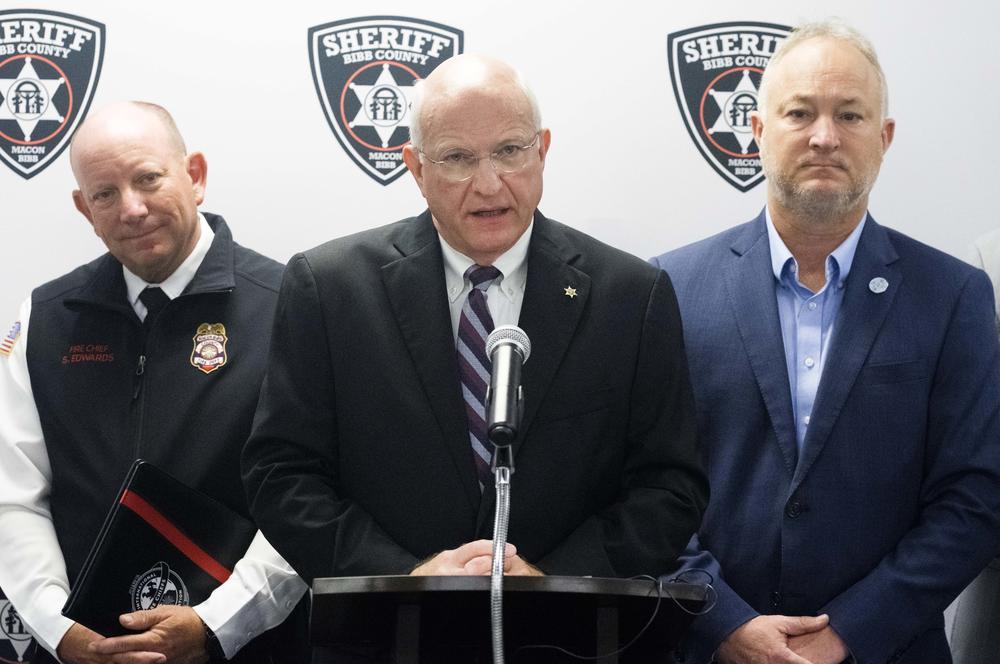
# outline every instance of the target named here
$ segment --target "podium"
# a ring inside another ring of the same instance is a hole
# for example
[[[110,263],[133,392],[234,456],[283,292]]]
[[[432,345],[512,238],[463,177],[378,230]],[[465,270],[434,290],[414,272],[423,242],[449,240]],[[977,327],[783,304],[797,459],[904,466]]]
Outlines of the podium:
[[[317,659],[332,662],[393,662],[400,664],[451,662],[492,663],[488,576],[467,577],[378,576],[326,578],[314,580],[309,642],[324,654]],[[665,584],[657,607],[657,585],[651,580],[549,576],[541,577],[504,576],[504,635],[507,664],[581,661],[546,646],[556,646],[587,657],[609,654],[596,660],[602,664],[631,664],[672,661],[668,655],[692,619],[692,614],[702,610],[706,597],[706,586],[677,583]],[[635,638],[651,620],[649,627],[624,653],[611,654]]]

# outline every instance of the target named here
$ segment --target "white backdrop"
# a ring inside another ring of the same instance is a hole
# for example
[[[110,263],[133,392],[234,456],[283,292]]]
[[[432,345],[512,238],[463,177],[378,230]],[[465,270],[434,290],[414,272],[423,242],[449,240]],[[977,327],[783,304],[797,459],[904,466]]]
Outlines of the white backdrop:
[[[793,25],[807,19],[825,18],[831,9],[869,35],[878,49],[890,84],[890,110],[899,126],[871,202],[878,220],[951,253],[961,254],[973,238],[1000,223],[993,203],[998,186],[994,166],[1000,143],[996,128],[1000,98],[995,29],[1000,9],[981,0],[926,3],[843,0],[833,5],[784,0],[659,3],[619,0],[594,9],[577,2],[435,0],[379,3],[283,2],[252,10],[250,3],[175,0],[166,3],[84,2],[19,3],[16,8],[66,11],[106,24],[107,49],[93,106],[120,99],[157,100],[173,112],[190,148],[206,152],[209,165],[208,197],[202,209],[225,214],[239,242],[283,261],[293,253],[332,238],[420,212],[424,204],[408,174],[387,187],[374,182],[350,160],[327,125],[313,86],[307,52],[307,28],[337,20],[380,13],[439,22],[465,31],[465,51],[496,54],[522,69],[536,90],[554,139],[545,171],[544,212],[643,258],[697,239],[754,216],[763,204],[765,184],[743,194],[723,181],[700,156],[685,128],[672,93],[666,57],[667,33],[716,22],[759,21]],[[103,247],[71,203],[72,177],[67,153],[30,181],[0,165],[0,325],[5,331],[29,289],[102,253]]]

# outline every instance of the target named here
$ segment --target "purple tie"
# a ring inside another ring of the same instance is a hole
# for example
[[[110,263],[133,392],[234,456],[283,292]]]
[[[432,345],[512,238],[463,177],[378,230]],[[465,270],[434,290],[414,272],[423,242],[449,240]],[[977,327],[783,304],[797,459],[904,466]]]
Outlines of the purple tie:
[[[488,438],[485,410],[485,398],[491,372],[491,362],[485,351],[486,339],[495,326],[488,309],[485,292],[494,281],[503,275],[496,267],[473,265],[464,273],[473,286],[462,308],[458,329],[457,350],[462,392],[468,420],[469,435],[481,490],[490,483],[491,450]]]

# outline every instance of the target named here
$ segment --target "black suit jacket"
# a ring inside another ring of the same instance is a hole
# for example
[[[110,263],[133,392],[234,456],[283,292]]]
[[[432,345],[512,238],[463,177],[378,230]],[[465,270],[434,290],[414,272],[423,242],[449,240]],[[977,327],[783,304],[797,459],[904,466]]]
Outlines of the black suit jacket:
[[[243,473],[252,513],[267,537],[303,577],[408,573],[425,556],[491,535],[494,501],[491,487],[480,495],[468,435],[448,306],[441,249],[429,212],[421,216],[330,242],[292,258],[287,268],[279,300],[267,372],[251,437],[243,453]],[[521,439],[514,445],[516,471],[512,478],[509,540],[524,558],[548,573],[614,576],[657,573],[667,569],[698,526],[707,498],[707,485],[695,447],[695,422],[677,304],[667,275],[649,265],[536,213],[529,250],[525,292],[519,323],[532,340],[533,352],[522,373],[526,400]]]

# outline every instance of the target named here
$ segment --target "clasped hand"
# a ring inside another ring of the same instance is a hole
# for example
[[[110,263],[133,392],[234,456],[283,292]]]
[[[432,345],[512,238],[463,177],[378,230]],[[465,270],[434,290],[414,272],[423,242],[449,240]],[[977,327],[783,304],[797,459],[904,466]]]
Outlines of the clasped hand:
[[[410,575],[437,576],[478,575],[487,575],[491,574],[493,540],[476,540],[451,550],[442,551],[421,563],[412,571]],[[517,554],[516,546],[507,542],[504,553],[504,575],[543,576],[542,571],[528,563]]]
[[[68,664],[190,664],[207,662],[204,625],[195,611],[187,606],[162,606],[154,609],[124,614],[120,619],[123,626],[138,633],[107,638],[75,623],[62,638],[57,650],[60,659]]]

